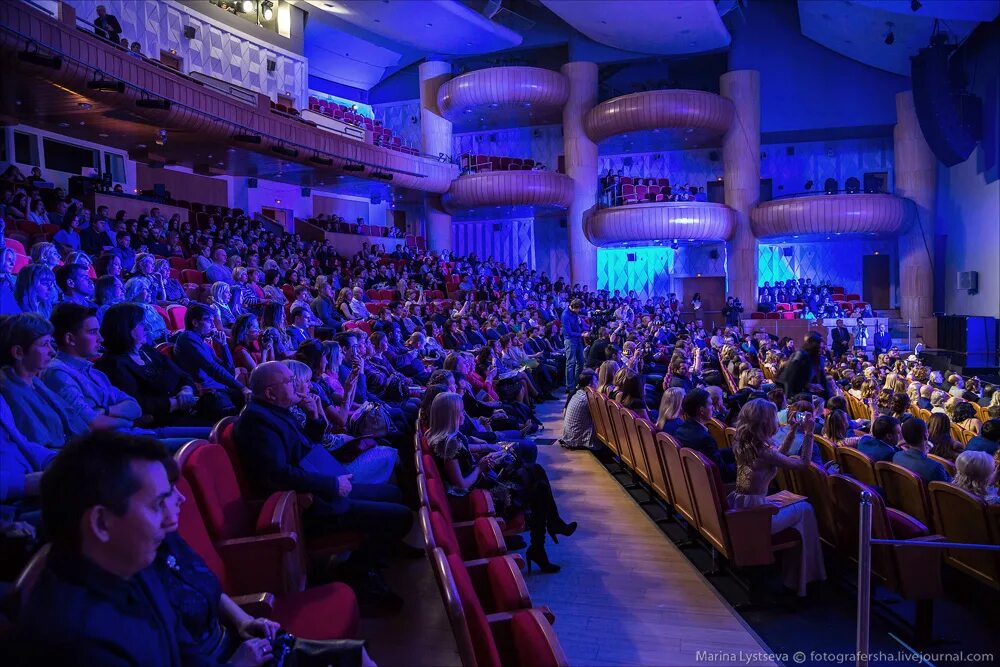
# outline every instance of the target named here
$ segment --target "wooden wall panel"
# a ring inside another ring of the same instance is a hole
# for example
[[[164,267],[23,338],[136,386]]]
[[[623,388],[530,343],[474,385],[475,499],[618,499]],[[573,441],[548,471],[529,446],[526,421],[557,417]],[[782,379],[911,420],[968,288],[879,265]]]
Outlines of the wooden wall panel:
[[[622,206],[598,210],[589,217],[585,224],[585,231],[590,242],[597,246],[610,246],[631,245],[637,247],[653,245],[659,242],[669,243],[674,239],[685,241],[723,241],[731,236],[734,223],[734,211],[723,204],[695,202],[656,202]]]
[[[438,106],[443,116],[453,122],[460,122],[467,108],[475,109],[495,105],[533,108],[537,113],[544,110],[561,109],[568,99],[569,83],[562,73],[541,68],[516,66],[512,67],[497,67],[479,70],[460,75],[441,85],[437,95]]]
[[[734,117],[734,108],[732,102],[718,95],[702,91],[677,89],[640,92],[626,95],[597,104],[587,115],[585,125],[588,136],[595,142],[617,135],[629,132],[668,128],[677,128],[697,130],[720,136],[728,130]]]
[[[860,194],[815,195],[774,200],[760,204],[751,213],[752,228],[755,236],[762,239],[801,235],[862,234],[895,235],[907,228],[914,218],[915,206],[911,200],[888,194]]]
[[[573,181],[569,176],[550,171],[497,171],[466,175],[456,179],[443,199],[446,208],[453,211],[488,206],[554,206],[562,208],[568,207],[573,197]]]
[[[164,184],[167,190],[173,198],[220,206],[229,207],[227,185],[223,180],[202,175],[185,173],[161,168],[157,169],[151,168],[147,164],[137,163],[136,168],[137,187],[141,190],[152,190],[156,184]]]

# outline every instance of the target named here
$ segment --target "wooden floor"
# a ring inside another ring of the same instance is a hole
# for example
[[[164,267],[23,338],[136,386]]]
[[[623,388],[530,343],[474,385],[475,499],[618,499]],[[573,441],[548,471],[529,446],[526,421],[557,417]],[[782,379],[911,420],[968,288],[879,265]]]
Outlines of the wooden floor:
[[[556,445],[539,447],[539,459],[547,468],[563,518],[581,523],[576,534],[546,547],[551,559],[564,567],[559,574],[544,575],[535,570],[525,578],[535,605],[549,605],[557,618],[554,628],[572,667],[626,665],[649,667],[707,665],[773,665],[768,650],[685,557],[589,452],[567,450]],[[362,636],[369,640],[369,652],[380,667],[449,667],[461,664],[428,560],[397,562],[385,574],[394,588],[408,600],[403,614],[386,618],[362,620]],[[558,438],[561,431],[561,401],[544,404],[538,413],[546,426],[539,438]],[[408,540],[413,545],[421,544],[416,532]]]
[[[645,666],[729,664],[772,665],[766,656],[768,649],[720,597],[700,573],[588,451],[570,451],[556,445],[539,448],[539,459],[549,473],[564,520],[580,522],[580,529],[571,537],[546,546],[551,560],[562,565],[562,572],[546,576],[535,571],[525,577],[534,603],[550,605],[557,618],[554,627],[571,666],[641,665]],[[539,415],[547,425],[542,437],[557,438],[561,433],[561,407],[550,403]],[[735,661],[720,654],[736,654]],[[698,656],[700,650],[715,656]]]

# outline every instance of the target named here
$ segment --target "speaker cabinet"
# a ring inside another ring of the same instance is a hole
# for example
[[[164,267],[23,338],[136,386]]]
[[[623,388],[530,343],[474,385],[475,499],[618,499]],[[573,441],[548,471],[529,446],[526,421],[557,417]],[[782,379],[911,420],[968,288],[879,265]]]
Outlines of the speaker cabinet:
[[[949,72],[949,57],[954,49],[953,45],[937,44],[920,50],[917,56],[911,57],[911,76],[915,109],[922,132],[933,153],[944,164],[949,167],[959,164],[969,158],[981,137],[982,127],[982,103],[979,97],[956,90]]]

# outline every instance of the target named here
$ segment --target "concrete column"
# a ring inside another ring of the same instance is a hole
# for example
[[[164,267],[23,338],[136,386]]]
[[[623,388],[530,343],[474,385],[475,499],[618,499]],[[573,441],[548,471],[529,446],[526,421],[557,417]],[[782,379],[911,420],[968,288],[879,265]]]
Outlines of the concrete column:
[[[450,158],[453,152],[452,131],[452,123],[441,116],[437,101],[439,87],[451,78],[451,64],[443,61],[427,61],[419,65],[421,121],[421,149],[423,153],[435,156],[442,154]],[[440,196],[427,196],[424,203],[426,224],[426,232],[428,247],[432,250],[439,251],[444,249],[453,250],[452,218],[441,206]]]
[[[597,104],[598,88],[598,69],[596,63],[579,61],[562,65],[561,72],[569,79],[569,96],[563,111],[563,125],[565,164],[566,173],[573,179],[574,185],[573,199],[567,212],[567,223],[571,270],[570,283],[578,283],[597,289],[597,248],[588,241],[584,233],[583,224],[585,218],[595,208],[598,179],[597,166],[598,151],[595,143],[589,139],[584,129],[584,117]]]
[[[905,91],[896,94],[897,123],[894,128],[895,194],[912,200],[916,205],[916,218],[908,229],[898,238],[899,252],[900,302],[902,320],[909,320],[913,327],[922,327],[913,331],[915,337],[921,337],[927,347],[936,347],[937,339],[936,320],[933,316],[934,268],[933,262],[934,226],[936,211],[936,188],[937,160],[924,138],[916,115],[912,91]]]
[[[750,227],[750,212],[758,204],[760,175],[760,97],[759,72],[752,70],[738,70],[726,73],[720,78],[722,96],[732,101],[735,108],[733,123],[723,139],[724,187],[725,203],[736,212],[736,224],[733,236],[727,243],[727,271],[728,294],[739,298],[748,314],[756,310],[758,270],[758,245]]]

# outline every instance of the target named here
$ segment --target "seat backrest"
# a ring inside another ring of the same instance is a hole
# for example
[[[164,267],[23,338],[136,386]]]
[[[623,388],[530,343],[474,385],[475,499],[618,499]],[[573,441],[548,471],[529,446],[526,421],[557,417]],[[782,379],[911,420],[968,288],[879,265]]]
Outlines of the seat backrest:
[[[428,496],[428,502],[432,511],[440,512],[448,522],[450,524],[454,522],[446,492],[441,480],[427,477],[426,480],[426,485]]]
[[[881,461],[875,463],[875,470],[878,483],[887,504],[908,514],[928,526],[933,524],[931,507],[925,481],[916,473],[899,465],[889,462]]]
[[[1000,508],[990,507],[982,499],[947,482],[929,482],[928,489],[933,508],[936,531],[952,542],[983,544],[1000,544],[1000,535],[996,534],[997,521],[990,525],[991,512],[996,514]],[[946,551],[945,559],[948,564],[1000,590],[1000,554],[981,551],[963,549]]]
[[[47,564],[47,560],[51,547],[50,543],[45,545],[35,553],[19,574],[14,583],[13,591],[7,611],[11,613],[16,621],[17,615],[24,606]]]
[[[608,400],[608,411],[613,428],[614,436],[617,445],[616,450],[623,461],[629,469],[635,470],[635,463],[625,429],[624,419],[622,413],[623,409],[617,401]]]
[[[569,663],[563,651],[552,625],[539,609],[524,609],[514,613],[511,622],[511,626],[515,655],[511,657],[511,663],[526,667],[567,667]]]
[[[471,635],[466,619],[465,612],[447,556],[442,549],[433,549],[431,558],[437,584],[446,608],[463,667],[478,667],[477,654],[472,642]]]
[[[205,561],[209,568],[219,579],[223,589],[227,589],[228,576],[225,565],[215,546],[201,515],[197,499],[186,478],[182,475],[176,480],[176,489],[188,499],[180,507],[178,532],[187,544]]]
[[[648,483],[649,479],[649,468],[646,461],[646,456],[639,440],[636,425],[636,418],[631,411],[625,408],[621,408],[621,417],[624,429],[626,441],[630,450],[635,472],[643,481]]]
[[[872,487],[877,487],[878,483],[875,474],[872,460],[866,455],[856,449],[849,447],[838,447],[836,450],[836,457],[842,473],[854,478],[862,483]]]
[[[241,492],[231,460],[222,445],[201,441],[187,444],[184,449],[191,448],[182,466],[182,472],[194,491],[206,525],[213,538],[218,541],[253,535],[255,516]]]
[[[707,429],[714,440],[719,449],[729,449],[729,443],[726,434],[726,428],[724,424],[716,418],[712,418],[706,425]]]
[[[187,307],[182,305],[172,304],[166,308],[167,320],[167,326],[172,331],[177,331],[185,329],[185,318]]]
[[[951,478],[957,474],[957,469],[954,462],[945,458],[932,454],[928,454],[928,458],[942,465]]]
[[[477,664],[481,667],[501,667],[499,653],[488,621],[466,568],[460,556],[456,555],[446,556],[460,602],[464,611],[465,620],[476,656]]]
[[[681,448],[680,459],[690,492],[699,531],[706,540],[726,558],[730,558],[732,553],[729,538],[724,519],[725,504],[723,487],[715,464],[699,452],[690,448]]]
[[[461,555],[457,537],[452,526],[440,512],[436,511],[430,511],[430,520],[431,536],[436,547],[444,550],[447,555],[457,554]]]
[[[648,465],[649,477],[648,482],[656,495],[666,502],[670,502],[670,495],[667,485],[665,469],[658,450],[653,425],[645,419],[636,419],[635,424],[639,442],[645,456]]]
[[[614,408],[610,399],[605,396],[601,396],[599,402],[602,410],[602,414],[605,424],[607,443],[608,446],[616,455],[621,456],[621,444],[618,438],[616,427],[616,421],[612,416],[612,412]]]
[[[605,443],[603,420],[601,416],[602,411],[598,409],[597,401],[599,400],[595,392],[588,387],[585,391],[585,395],[587,399],[588,409],[593,421],[595,438],[601,443]]]
[[[815,434],[813,438],[815,443],[819,448],[821,457],[824,463],[832,463],[836,462],[836,445],[826,437]]]
[[[824,467],[810,460],[808,467],[804,469],[789,469],[789,475],[792,479],[792,486],[797,489],[801,495],[805,495],[814,509],[816,516],[821,538],[830,545],[837,547],[837,533],[832,512],[832,501],[829,484],[829,476]]]
[[[263,498],[265,494],[254,484],[242,463],[236,444],[234,432],[237,417],[225,417],[216,424],[209,438],[211,442],[222,445],[229,458],[243,497],[253,500]]]
[[[667,472],[668,479],[670,483],[675,509],[691,526],[697,528],[697,518],[687,480],[681,460],[680,445],[673,437],[661,431],[657,436],[657,441]]]
[[[871,537],[877,539],[892,539],[892,533],[886,513],[884,502],[874,488],[846,475],[836,474],[829,476],[834,521],[838,529],[838,545],[842,552],[854,560],[858,555],[859,523],[859,509],[862,492],[870,493],[872,508],[872,518]],[[889,547],[874,545],[872,549],[872,573],[887,585],[894,588],[898,579]]]

